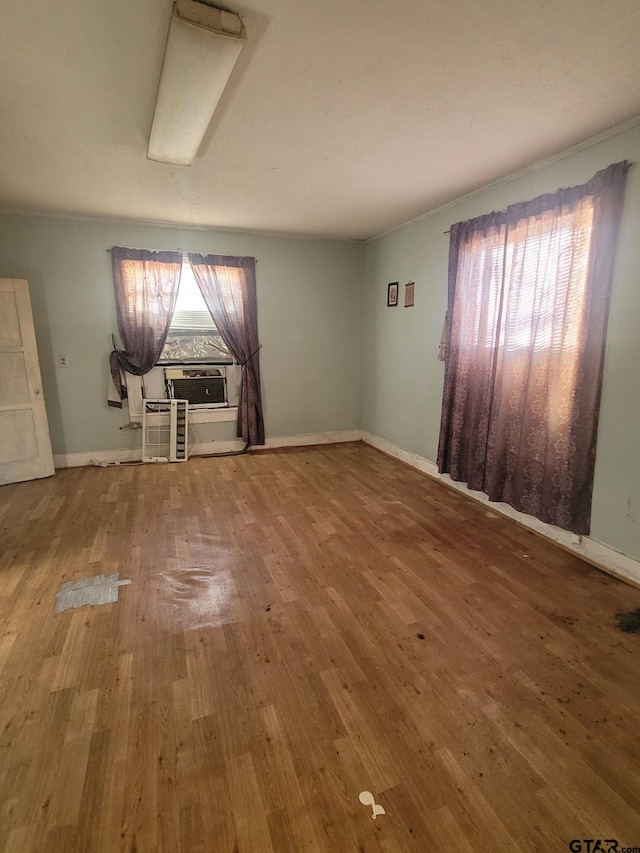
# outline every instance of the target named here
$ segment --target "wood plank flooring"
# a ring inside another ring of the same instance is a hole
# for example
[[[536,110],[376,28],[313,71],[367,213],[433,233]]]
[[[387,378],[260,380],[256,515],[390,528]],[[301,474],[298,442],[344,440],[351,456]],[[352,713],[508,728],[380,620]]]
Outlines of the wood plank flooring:
[[[0,501],[0,849],[9,853],[161,853],[250,853],[439,851],[568,851],[571,839],[618,839],[620,846],[640,846],[639,636],[621,634],[613,623],[617,611],[640,607],[640,591],[612,579],[495,513],[361,443],[214,459],[192,459],[188,464],[64,470],[55,479],[2,487]],[[55,613],[55,594],[65,581],[114,572],[132,580],[116,603]],[[387,812],[375,820],[357,796],[368,789]]]

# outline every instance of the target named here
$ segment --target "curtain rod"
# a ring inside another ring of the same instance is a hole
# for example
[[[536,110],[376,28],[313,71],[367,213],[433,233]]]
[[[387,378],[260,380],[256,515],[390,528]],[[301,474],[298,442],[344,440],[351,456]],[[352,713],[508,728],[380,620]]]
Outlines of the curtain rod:
[[[136,247],[124,247],[128,249],[132,249],[135,251],[141,251],[160,252],[173,251],[179,253],[181,253],[185,258],[189,253],[180,249],[181,248],[173,249],[152,249]],[[111,253],[112,249],[116,247],[106,248],[105,250],[107,253]],[[254,258],[256,265],[258,262],[258,258]],[[237,257],[235,256],[229,256],[232,257]]]
[[[152,249],[137,247],[127,247],[125,248],[137,251],[163,252],[171,251],[183,254],[185,255],[188,254],[179,248],[175,249]],[[106,253],[110,253],[114,247],[105,249]]]
[[[629,165],[628,166],[629,169],[633,168],[636,164],[634,161],[627,161]],[[443,235],[451,234],[450,233],[450,229],[443,232],[442,231]]]

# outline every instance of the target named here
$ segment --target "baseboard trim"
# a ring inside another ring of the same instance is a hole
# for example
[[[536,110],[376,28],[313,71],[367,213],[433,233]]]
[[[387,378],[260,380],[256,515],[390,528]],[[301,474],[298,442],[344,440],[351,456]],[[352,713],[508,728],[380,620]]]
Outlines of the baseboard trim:
[[[485,493],[470,490],[465,484],[454,481],[447,475],[440,474],[435,463],[417,454],[405,450],[385,439],[363,430],[362,440],[385,453],[402,461],[472,499],[489,506],[492,510],[497,512],[553,542],[562,548],[592,565],[620,579],[640,587],[640,562],[586,536],[579,536],[546,523],[519,511],[505,503],[491,502]]]
[[[123,449],[113,450],[63,454],[53,454],[54,464],[56,469],[71,467],[82,467],[94,464],[101,464],[105,465],[129,462],[141,461],[141,449]]]
[[[265,445],[253,448],[257,451],[270,448],[302,446],[359,441],[362,439],[362,431],[358,429],[356,430],[340,430],[316,433],[301,434],[285,436],[267,437]]]
[[[94,465],[105,466],[124,463],[141,461],[141,448],[134,448],[63,454],[54,454],[54,464],[56,469]],[[252,448],[253,453],[272,448],[304,446],[359,441],[362,437],[362,430],[339,430],[327,432],[268,437],[264,445]],[[196,456],[214,453],[225,453],[240,450],[244,447],[244,442],[238,439],[234,440],[202,442],[196,445],[191,455]]]

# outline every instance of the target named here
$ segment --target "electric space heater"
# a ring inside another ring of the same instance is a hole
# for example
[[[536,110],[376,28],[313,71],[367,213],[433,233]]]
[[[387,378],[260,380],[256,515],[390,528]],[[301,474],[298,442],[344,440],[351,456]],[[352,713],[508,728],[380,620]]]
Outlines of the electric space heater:
[[[187,400],[173,399],[145,399],[143,403],[142,462],[182,462],[188,460],[188,413],[189,405]]]

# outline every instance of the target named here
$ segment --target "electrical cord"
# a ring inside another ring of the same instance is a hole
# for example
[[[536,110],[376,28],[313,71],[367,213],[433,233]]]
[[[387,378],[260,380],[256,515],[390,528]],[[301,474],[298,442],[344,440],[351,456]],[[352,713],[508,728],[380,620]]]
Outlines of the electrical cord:
[[[193,443],[190,448],[187,459],[190,459],[194,454],[197,448],[201,443],[198,439],[198,436],[195,427],[191,424],[189,424],[189,433],[193,438]]]
[[[129,460],[131,461],[100,461],[94,458],[89,460],[90,464],[96,467],[106,468],[113,467],[139,466],[141,465],[148,464],[141,461]]]

